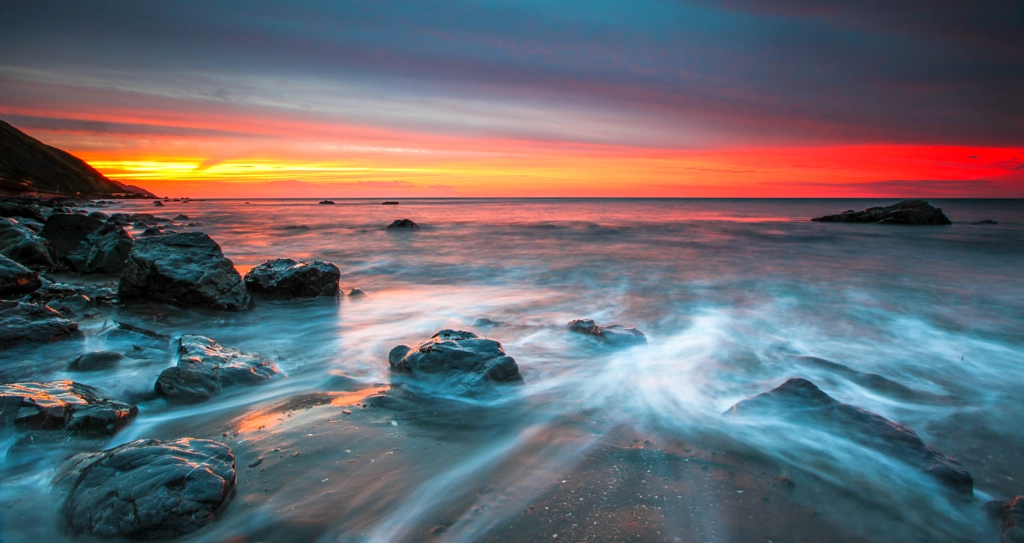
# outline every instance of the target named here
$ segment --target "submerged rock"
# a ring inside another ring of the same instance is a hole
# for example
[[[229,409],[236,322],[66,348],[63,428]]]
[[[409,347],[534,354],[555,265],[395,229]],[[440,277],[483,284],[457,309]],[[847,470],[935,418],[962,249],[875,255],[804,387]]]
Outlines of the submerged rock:
[[[95,305],[88,296],[81,294],[75,294],[50,301],[46,305],[67,317],[85,316],[87,310]]]
[[[401,219],[393,221],[394,222],[387,226],[387,230],[415,230],[420,228],[416,223],[409,219]]]
[[[496,384],[508,383],[521,384],[523,380],[515,360],[507,355],[498,341],[482,338],[471,332],[445,329],[435,334],[429,339],[412,347],[401,345],[394,347],[389,354],[389,364],[393,374],[408,376],[412,381],[438,388],[447,393],[464,394],[483,392],[494,388]]]
[[[53,253],[53,249],[47,241],[25,226],[14,220],[6,218],[0,218],[0,253],[25,266],[34,269],[43,269],[53,267],[56,263]]]
[[[120,322],[114,320],[114,326],[100,333],[96,338],[107,344],[125,347],[134,347],[165,350],[169,349],[171,337],[157,332]]]
[[[103,220],[97,217],[86,215],[61,213],[50,215],[39,235],[45,239],[51,244],[58,261],[63,260],[73,251],[92,233],[99,229],[104,224]]]
[[[1017,496],[1008,500],[994,500],[986,504],[986,508],[990,514],[999,520],[1002,526],[1002,543],[1024,543],[1024,496]]]
[[[362,297],[366,295],[366,293],[361,289],[357,287],[352,289],[346,294],[350,297]]]
[[[0,301],[0,346],[9,346],[26,342],[42,343],[70,339],[81,339],[85,336],[79,329],[76,323],[63,317],[60,313],[48,307],[41,305],[9,301]]]
[[[107,537],[123,537],[137,539],[169,539],[193,532],[212,522],[215,511],[225,503],[235,486],[236,472],[234,457],[230,448],[222,443],[203,439],[183,438],[170,442],[148,439],[137,440],[106,451],[77,455],[64,465],[55,482],[67,492],[61,508],[63,516],[73,531]]]
[[[42,286],[42,282],[38,274],[34,271],[0,254],[0,298],[5,297],[15,297],[27,294],[36,291]]]
[[[995,220],[987,219],[983,220],[970,223],[972,224],[977,225],[995,225],[999,223]]]
[[[602,345],[617,346],[647,345],[647,340],[645,335],[637,329],[620,325],[600,326],[591,319],[579,319],[568,322],[568,329],[572,332],[591,336],[599,340]]]
[[[252,385],[264,383],[275,377],[283,375],[273,362],[257,355],[245,353],[218,345],[214,340],[198,335],[182,335],[179,344],[179,360],[176,366],[164,370],[160,375],[155,385],[156,394],[174,403],[196,403],[207,399],[227,388],[240,385]]]
[[[84,372],[101,370],[115,367],[125,356],[117,352],[95,351],[81,355],[71,362],[68,367],[68,371],[80,371]]]
[[[741,415],[771,413],[822,427],[893,457],[926,473],[953,489],[968,494],[972,493],[973,479],[964,467],[955,460],[926,445],[914,431],[908,427],[852,405],[841,403],[829,396],[808,380],[794,377],[773,390],[735,404],[726,414]]]
[[[134,244],[134,238],[117,225],[107,223],[86,237],[76,250],[70,253],[67,258],[78,272],[86,274],[104,273],[113,274],[122,272],[126,261]]]
[[[893,224],[904,225],[952,225],[950,219],[946,217],[940,208],[935,208],[922,199],[902,201],[888,207],[873,207],[859,212],[851,210],[839,214],[813,218],[812,221],[821,222]]]
[[[71,435],[113,435],[138,415],[137,406],[103,397],[97,388],[65,380],[45,383],[17,383],[0,385],[0,422],[5,425],[14,424],[22,429],[35,430],[63,430]]]
[[[119,286],[119,295],[122,300],[137,299],[148,299],[188,307],[200,307],[233,311],[250,309],[252,301],[241,278],[231,261],[224,257],[219,245],[205,233],[193,232],[137,239],[126,262]]]
[[[272,297],[289,298],[303,298],[323,296],[337,296],[339,289],[340,270],[336,265],[321,261],[303,262],[285,258],[267,261],[252,268],[245,276],[244,281],[249,292]]]

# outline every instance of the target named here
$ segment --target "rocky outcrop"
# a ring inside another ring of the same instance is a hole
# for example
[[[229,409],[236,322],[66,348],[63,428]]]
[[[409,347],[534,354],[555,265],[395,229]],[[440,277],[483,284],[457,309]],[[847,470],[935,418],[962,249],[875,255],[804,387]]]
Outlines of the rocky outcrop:
[[[0,255],[0,298],[21,296],[38,290],[42,285],[42,281],[37,273],[14,261],[3,255]]]
[[[92,534],[106,538],[119,537],[138,539],[170,539],[194,532],[213,521],[215,511],[225,503],[235,486],[236,472],[234,457],[230,448],[222,443],[203,439],[184,438],[167,442],[149,439],[134,441],[106,451],[77,455],[63,466],[55,482],[67,493],[61,508],[64,519],[75,532]]]
[[[219,245],[203,232],[193,232],[159,236],[137,238],[126,262],[119,286],[119,295],[122,300],[147,299],[187,307],[196,307],[235,311],[250,309],[252,301],[241,278],[231,261],[224,257]]]
[[[260,356],[246,353],[219,345],[213,340],[199,335],[182,335],[179,344],[179,360],[176,366],[164,370],[160,375],[155,386],[156,393],[173,403],[195,403],[203,401],[219,393],[225,388],[236,386],[262,384],[275,377],[283,375],[274,363]]]
[[[63,430],[69,435],[82,436],[113,435],[138,415],[138,409],[134,405],[106,398],[95,388],[65,380],[45,383],[17,383],[0,385],[0,422],[5,425],[13,424],[23,430]]]
[[[68,339],[82,339],[84,336],[76,323],[63,317],[60,313],[48,307],[40,305],[9,301],[0,301],[0,346],[7,347],[25,342],[36,343],[50,342]]]
[[[393,376],[416,386],[432,388],[442,393],[473,394],[492,390],[496,385],[509,383],[520,384],[524,382],[515,360],[507,355],[499,342],[491,339],[482,338],[471,332],[445,329],[435,334],[430,339],[413,346],[398,345],[389,352],[389,363]]]
[[[888,455],[933,476],[940,482],[957,491],[971,494],[974,480],[964,467],[955,460],[926,445],[912,429],[855,406],[839,402],[826,394],[808,380],[794,377],[775,389],[735,404],[726,414],[743,416],[748,415],[769,414],[812,425],[831,431]]]
[[[47,241],[25,226],[12,219],[0,218],[0,253],[25,266],[34,269],[43,269],[53,267],[55,262],[52,248]]]
[[[337,296],[339,289],[340,269],[333,264],[321,261],[305,262],[286,258],[267,261],[252,268],[244,277],[245,285],[250,293],[279,298],[303,298],[323,296]]]
[[[104,221],[97,217],[88,215],[61,213],[56,213],[49,217],[39,235],[50,243],[58,261],[63,260],[73,251],[91,234],[103,226]]]
[[[388,230],[416,230],[420,228],[416,223],[409,219],[401,219],[393,221],[390,225],[386,226]]]
[[[106,223],[86,237],[74,251],[68,254],[67,259],[78,272],[86,274],[117,274],[122,272],[126,261],[134,244],[134,238],[117,225]]]
[[[990,514],[1000,521],[1002,528],[1002,543],[1024,543],[1024,496],[1017,496],[1008,500],[995,500],[986,504],[986,508]]]
[[[579,319],[568,322],[568,329],[572,332],[589,336],[598,340],[601,344],[616,347],[621,347],[647,344],[646,336],[637,329],[620,325],[600,326],[591,319]]]
[[[953,223],[945,215],[940,208],[935,208],[923,200],[906,200],[890,206],[869,208],[859,212],[851,210],[835,215],[829,215],[812,219],[817,222],[864,223],[906,225],[949,225]]]
[[[95,371],[112,368],[118,365],[124,357],[121,353],[102,351],[95,351],[81,355],[72,361],[68,367],[68,371],[78,371],[82,372]]]

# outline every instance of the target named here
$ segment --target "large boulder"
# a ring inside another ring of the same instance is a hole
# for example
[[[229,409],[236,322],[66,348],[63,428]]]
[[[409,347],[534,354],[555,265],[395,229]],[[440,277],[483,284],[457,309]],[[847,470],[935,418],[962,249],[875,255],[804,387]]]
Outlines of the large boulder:
[[[42,286],[42,282],[38,274],[35,272],[1,254],[0,255],[0,298],[7,297],[15,297],[27,294],[36,291]]]
[[[735,404],[726,414],[742,416],[766,414],[784,417],[791,420],[820,427],[879,451],[927,473],[954,490],[968,494],[972,493],[973,479],[964,467],[954,459],[926,445],[914,431],[906,426],[889,420],[879,415],[833,399],[808,380],[794,377],[773,390]]]
[[[620,325],[599,326],[591,319],[579,319],[568,322],[568,329],[572,332],[593,337],[603,345],[618,347],[637,345],[647,345],[647,340],[645,335],[637,329]]]
[[[122,300],[139,299],[148,299],[186,307],[201,307],[233,311],[250,309],[252,301],[241,278],[231,261],[224,257],[219,245],[206,234],[199,232],[192,232],[160,236],[137,238],[125,264],[119,287],[119,295]]]
[[[64,465],[55,482],[67,493],[61,508],[63,517],[75,532],[93,534],[104,538],[119,537],[138,539],[171,539],[193,532],[212,522],[215,511],[223,505],[233,491],[236,481],[236,471],[233,453],[229,447],[219,442],[203,439],[183,438],[167,442],[150,439],[137,440],[106,451],[77,455]]]
[[[138,415],[137,406],[103,397],[98,389],[70,381],[64,380],[45,383],[17,383],[0,385],[0,424],[6,425],[13,424],[24,430],[64,430],[68,435],[107,436],[113,435]]]
[[[236,386],[262,384],[275,377],[283,375],[274,363],[258,355],[245,353],[219,345],[212,339],[197,335],[182,335],[179,344],[179,360],[176,366],[164,370],[159,376],[155,385],[156,393],[173,403],[195,403],[203,401],[219,393],[225,388]]]
[[[281,298],[303,298],[323,296],[337,296],[339,289],[340,270],[336,265],[322,261],[304,262],[285,258],[267,261],[254,267],[245,275],[244,280],[249,293]]]
[[[482,338],[471,332],[446,329],[434,334],[430,339],[413,346],[398,345],[389,352],[389,362],[392,373],[404,381],[406,376],[411,383],[435,388],[442,393],[473,394],[491,390],[498,384],[506,383],[521,384],[523,380],[515,360],[507,355],[498,341]]]
[[[78,272],[86,274],[103,273],[110,274],[121,273],[134,243],[134,238],[118,226],[111,223],[105,223],[100,228],[88,235],[76,249],[67,255],[67,259]]]
[[[48,307],[41,305],[9,301],[0,301],[0,346],[6,347],[25,342],[41,343],[57,341],[67,339],[81,339],[85,336],[79,329],[76,323],[63,317],[60,313]]]
[[[812,221],[821,222],[893,224],[900,225],[949,225],[953,223],[945,216],[941,209],[932,206],[923,200],[906,200],[890,206],[869,208],[859,212],[851,210],[838,214],[825,216],[811,219]]]
[[[0,218],[0,253],[25,266],[35,269],[44,269],[54,266],[55,260],[52,249],[49,243],[30,229],[15,220],[6,218]]]
[[[50,243],[58,260],[63,260],[83,242],[89,235],[97,230],[104,224],[104,220],[98,217],[89,215],[61,213],[55,213],[49,217],[39,235]]]
[[[995,500],[986,504],[987,511],[1000,521],[1002,528],[1002,543],[1024,543],[1024,496],[1017,496],[1008,500]]]

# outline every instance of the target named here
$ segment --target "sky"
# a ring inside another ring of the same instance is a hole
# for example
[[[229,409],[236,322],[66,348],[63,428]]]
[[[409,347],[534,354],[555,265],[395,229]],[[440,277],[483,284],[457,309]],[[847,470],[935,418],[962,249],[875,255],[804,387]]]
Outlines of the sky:
[[[80,156],[109,177],[169,196],[217,197],[1024,197],[1024,0],[889,0],[497,1],[490,0],[194,1],[0,1],[0,117],[40,140]]]

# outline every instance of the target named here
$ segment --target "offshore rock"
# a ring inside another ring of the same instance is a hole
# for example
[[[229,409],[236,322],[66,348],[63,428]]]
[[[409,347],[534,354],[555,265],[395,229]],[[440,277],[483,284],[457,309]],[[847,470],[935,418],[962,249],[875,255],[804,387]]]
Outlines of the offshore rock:
[[[43,269],[53,267],[55,263],[55,259],[53,255],[53,250],[49,243],[30,229],[15,220],[6,218],[0,218],[0,253],[21,264],[32,269]]]
[[[199,307],[233,311],[246,310],[251,307],[252,301],[241,278],[230,260],[224,257],[219,245],[205,233],[191,232],[137,239],[126,262],[119,286],[119,295],[122,300],[147,299],[187,307]]]
[[[600,326],[591,319],[579,319],[568,322],[568,329],[572,332],[594,337],[603,345],[619,347],[647,344],[646,336],[637,329],[620,325]]]
[[[80,371],[84,372],[101,370],[115,367],[125,356],[117,352],[95,351],[81,355],[71,362],[68,367],[68,371]]]
[[[429,339],[412,347],[401,345],[394,347],[389,354],[389,363],[393,375],[408,376],[413,382],[439,388],[444,393],[471,394],[492,390],[496,385],[507,383],[522,384],[523,380],[515,360],[507,355],[498,341],[482,338],[471,332],[445,329],[437,333]]]
[[[103,219],[88,215],[60,213],[55,213],[49,217],[39,235],[51,244],[58,261],[63,260],[73,251],[92,233],[99,229],[104,223]]]
[[[851,210],[839,214],[813,218],[812,221],[821,222],[863,223],[909,225],[952,225],[950,219],[946,217],[940,208],[935,208],[922,199],[903,201],[887,207],[873,207],[859,212]]]
[[[75,269],[81,273],[88,274],[104,273],[109,274],[122,273],[124,265],[134,244],[134,238],[117,225],[107,223],[86,237],[76,250],[70,253],[67,258]]]
[[[28,342],[40,343],[71,339],[81,339],[85,336],[79,329],[76,323],[63,317],[60,313],[48,307],[41,305],[9,301],[0,301],[0,346],[7,347],[17,344]]]
[[[214,340],[198,335],[182,335],[179,345],[179,360],[177,366],[165,369],[159,376],[155,385],[156,393],[173,403],[195,403],[203,401],[219,393],[225,388],[242,385],[254,385],[264,383],[275,377],[283,375],[274,363],[257,355],[245,353],[218,345]]]
[[[314,261],[309,263],[284,258],[267,261],[252,268],[245,276],[244,281],[249,292],[270,297],[287,298],[303,298],[323,296],[337,296],[339,289],[340,270],[336,265],[321,261]]]
[[[0,298],[13,297],[21,296],[36,291],[43,285],[39,275],[35,272],[1,254],[0,255]]]
[[[171,539],[193,532],[213,521],[215,511],[225,503],[235,486],[236,472],[234,457],[230,448],[222,443],[205,439],[183,438],[167,442],[149,439],[137,440],[106,451],[78,455],[67,462],[55,481],[67,494],[61,508],[63,517],[74,531],[105,537],[121,537],[137,539]]]
[[[794,377],[773,390],[735,404],[726,414],[741,415],[769,413],[821,427],[857,441],[865,446],[875,449],[929,474],[952,489],[967,494],[972,493],[973,479],[964,467],[957,461],[926,445],[914,431],[908,427],[852,405],[841,403],[829,396],[808,380]]]
[[[1002,526],[1002,543],[1024,543],[1024,496],[1017,496],[1008,500],[994,500],[986,504],[986,508],[988,512],[999,520]]]
[[[393,221],[394,222],[387,226],[387,230],[415,230],[420,228],[416,223],[409,219],[401,219]]]
[[[3,425],[14,424],[22,429],[35,430],[63,430],[70,435],[93,436],[99,435],[108,436],[113,435],[138,415],[138,409],[134,405],[102,397],[98,389],[70,381],[65,380],[45,383],[28,382],[0,385],[0,421]]]

